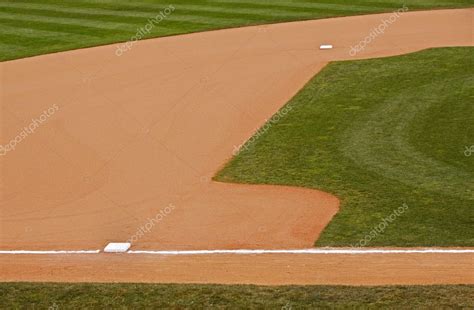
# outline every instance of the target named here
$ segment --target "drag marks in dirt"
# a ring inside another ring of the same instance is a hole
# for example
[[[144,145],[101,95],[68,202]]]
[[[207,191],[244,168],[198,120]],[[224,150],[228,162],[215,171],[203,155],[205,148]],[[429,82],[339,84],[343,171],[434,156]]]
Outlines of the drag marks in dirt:
[[[169,15],[175,11],[175,7],[173,5],[169,5],[169,6],[162,10],[157,15],[150,19],[148,21],[143,27],[138,28],[136,34],[130,38],[130,40],[125,43],[119,45],[115,53],[118,56],[122,56],[126,52],[130,50],[137,41],[142,39],[153,30],[153,28],[169,17]]]
[[[136,243],[139,239],[149,232],[173,211],[176,207],[176,206],[171,203],[167,206],[167,207],[159,211],[154,217],[150,218],[148,218],[145,224],[140,226],[127,242],[131,244],[132,244]]]
[[[23,127],[21,131],[12,139],[8,143],[4,145],[0,145],[0,156],[5,156],[9,151],[14,151],[19,144],[30,135],[34,133],[39,127],[51,117],[59,110],[59,106],[57,104],[53,104],[52,106],[45,110],[36,118],[32,118],[30,123],[27,126]]]
[[[394,12],[388,18],[382,19],[380,24],[374,28],[372,30],[366,37],[357,44],[355,46],[351,46],[349,53],[350,56],[356,56],[359,52],[363,51],[366,47],[368,45],[372,42],[379,36],[384,34],[386,30],[400,18],[402,14],[408,12],[409,8],[404,4],[403,7]]]

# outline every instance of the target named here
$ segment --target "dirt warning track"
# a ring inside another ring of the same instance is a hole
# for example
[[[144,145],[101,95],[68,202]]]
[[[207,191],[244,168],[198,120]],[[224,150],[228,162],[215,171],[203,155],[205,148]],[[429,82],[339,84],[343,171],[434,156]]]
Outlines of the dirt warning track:
[[[310,247],[338,209],[338,199],[332,195],[314,190],[274,186],[222,184],[209,181],[215,172],[231,157],[236,147],[245,141],[329,61],[398,55],[431,47],[472,45],[472,9],[406,13],[355,56],[350,50],[391,14],[350,17],[232,29],[149,40],[136,43],[130,51],[117,57],[115,45],[66,52],[1,63],[2,81],[1,145],[14,141],[14,148],[0,156],[1,180],[1,250],[74,250],[102,248],[107,242],[133,240],[133,249],[205,249],[272,248],[281,249]],[[49,263],[43,258],[24,256],[18,264],[9,262],[12,258],[1,257],[1,262],[21,278],[22,264],[30,262],[33,269]],[[333,44],[335,49],[320,51],[320,44]],[[141,230],[151,219],[157,219],[150,230]],[[135,257],[116,256],[125,263]],[[262,257],[278,261],[278,254]],[[445,255],[442,264],[450,264]]]

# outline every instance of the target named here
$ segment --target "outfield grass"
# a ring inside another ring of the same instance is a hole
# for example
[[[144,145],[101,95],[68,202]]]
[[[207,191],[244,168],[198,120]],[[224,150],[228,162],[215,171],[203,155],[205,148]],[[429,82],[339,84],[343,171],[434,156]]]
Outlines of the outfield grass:
[[[414,1],[392,0],[322,0],[318,1],[296,0],[262,0],[258,1],[248,0],[181,0],[177,1],[151,0],[130,1],[124,0],[76,0],[72,1],[54,0],[0,0],[0,61],[8,60],[47,53],[111,43],[127,41],[152,18],[169,5],[175,6],[174,12],[150,31],[145,38],[240,26],[288,21],[393,11],[402,7],[405,2],[410,10],[438,8],[452,8],[472,6],[472,0],[418,0]]]
[[[461,285],[453,286],[404,286],[380,287],[311,286],[296,286],[264,287],[244,285],[188,285],[158,284],[64,284],[0,283],[0,307],[6,309],[24,308],[33,309],[85,309],[127,308],[142,309],[146,308],[201,309],[229,308],[236,309],[306,309],[344,307],[421,309],[460,308],[474,308],[474,286]]]
[[[464,156],[465,146],[474,145],[474,78],[472,71],[473,47],[433,49],[402,56],[368,60],[331,63],[317,75],[287,105],[294,108],[230,162],[215,178],[220,181],[246,183],[282,184],[320,189],[334,194],[341,199],[341,208],[315,245],[325,246],[474,246],[474,156]],[[387,217],[405,204],[408,209],[388,223],[384,231],[368,238],[369,243],[359,242]]]

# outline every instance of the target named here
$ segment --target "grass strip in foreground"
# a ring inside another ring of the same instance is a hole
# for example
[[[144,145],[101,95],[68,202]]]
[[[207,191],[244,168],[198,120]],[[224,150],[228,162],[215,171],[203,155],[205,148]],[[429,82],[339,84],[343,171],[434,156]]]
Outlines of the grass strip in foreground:
[[[245,309],[311,309],[327,307],[399,308],[408,309],[473,308],[474,304],[474,286],[463,285],[443,286],[400,286],[360,287],[338,286],[288,286],[272,287],[241,285],[197,285],[175,284],[72,284],[18,283],[0,283],[0,308],[71,309],[137,308],[208,309],[238,308]]]

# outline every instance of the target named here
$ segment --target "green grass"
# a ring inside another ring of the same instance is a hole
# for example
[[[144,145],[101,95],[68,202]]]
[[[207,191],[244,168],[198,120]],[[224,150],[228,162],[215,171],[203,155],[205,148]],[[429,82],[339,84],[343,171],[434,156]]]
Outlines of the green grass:
[[[466,146],[474,145],[474,76],[472,72],[473,47],[433,49],[402,56],[369,60],[338,62],[330,64],[311,80],[287,105],[290,112],[238,155],[216,176],[216,180],[230,182],[280,184],[320,189],[334,194],[341,199],[341,209],[319,238],[316,246],[474,246],[474,156],[468,157],[463,154]],[[409,208],[366,244],[358,242],[404,203]]]
[[[461,285],[445,286],[408,286],[374,287],[318,286],[291,286],[269,287],[242,285],[194,285],[152,284],[66,284],[0,283],[0,308],[5,309],[23,308],[28,309],[118,309],[168,308],[177,309],[230,309],[302,309],[355,307],[387,309],[385,308],[412,309],[469,308],[474,307],[474,286]]]
[[[175,11],[165,20],[152,29],[146,38],[172,35],[207,30],[268,23],[373,13],[394,11],[406,4],[411,11],[416,10],[438,8],[452,8],[473,6],[471,0],[416,0],[412,1],[396,0],[323,0],[319,1],[297,0],[208,0],[181,0],[177,1],[151,0],[130,1],[124,0],[76,0],[72,1],[54,0],[0,0],[0,61],[66,50],[127,41],[153,17],[170,4],[175,7]]]

